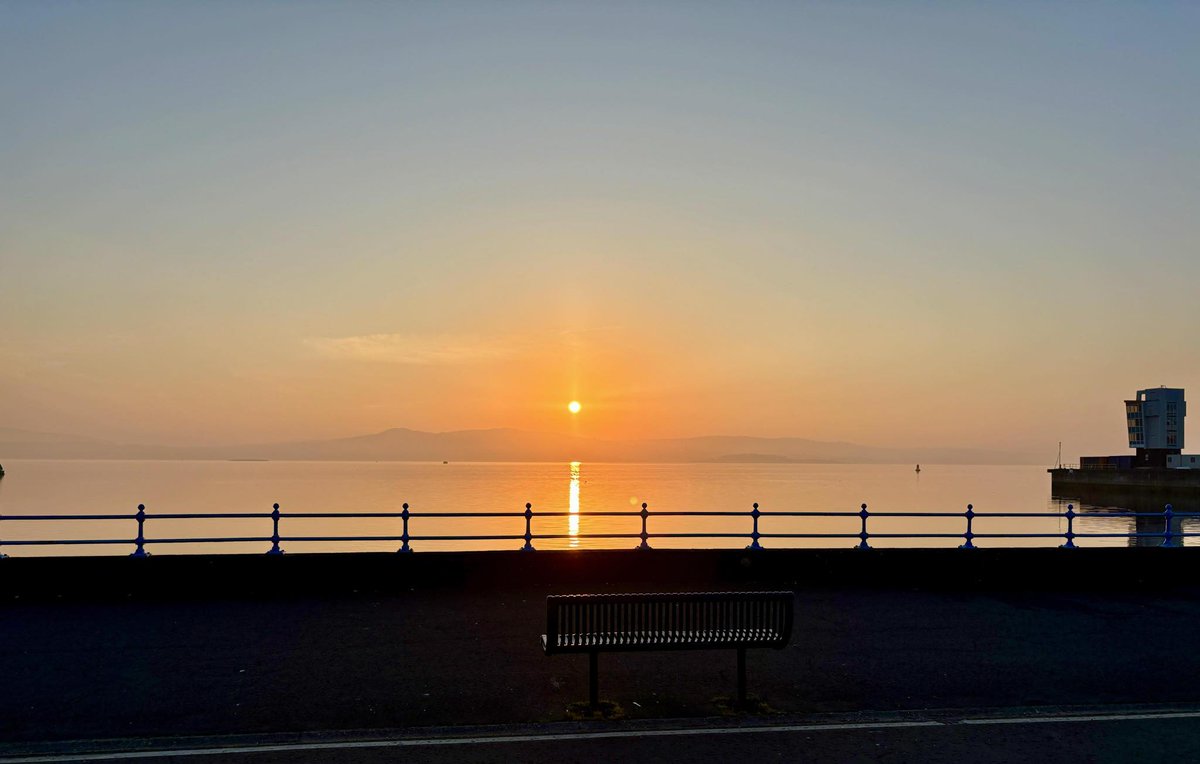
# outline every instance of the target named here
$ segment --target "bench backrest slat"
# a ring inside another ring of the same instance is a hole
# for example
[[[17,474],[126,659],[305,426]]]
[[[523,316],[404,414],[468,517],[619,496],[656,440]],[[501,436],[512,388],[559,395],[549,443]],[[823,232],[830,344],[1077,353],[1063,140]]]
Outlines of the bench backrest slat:
[[[721,592],[716,593],[674,593],[563,595],[547,597],[547,650],[665,646],[697,646],[705,644],[741,644],[767,646],[787,645],[793,623],[793,592]]]

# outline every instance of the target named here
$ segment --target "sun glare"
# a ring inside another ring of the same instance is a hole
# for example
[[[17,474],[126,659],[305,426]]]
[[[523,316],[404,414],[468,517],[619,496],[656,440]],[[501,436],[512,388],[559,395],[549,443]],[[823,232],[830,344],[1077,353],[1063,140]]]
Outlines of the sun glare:
[[[581,408],[581,404],[577,401],[571,401],[567,407],[570,412],[574,414],[580,412]]]

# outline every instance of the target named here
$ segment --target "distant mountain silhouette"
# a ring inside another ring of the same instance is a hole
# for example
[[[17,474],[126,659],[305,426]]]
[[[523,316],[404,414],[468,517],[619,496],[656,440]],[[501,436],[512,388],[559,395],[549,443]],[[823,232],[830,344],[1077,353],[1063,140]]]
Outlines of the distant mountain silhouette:
[[[711,436],[688,438],[633,440],[604,440],[503,428],[444,432],[438,433],[396,428],[368,435],[326,440],[210,447],[181,447],[118,443],[0,428],[0,458],[93,459],[252,459],[346,461],[547,461],[684,463],[916,463],[975,464],[1038,464],[1040,460],[1023,453],[961,448],[888,448],[796,438],[769,438],[742,436]]]
[[[0,444],[25,443],[35,444],[68,443],[96,443],[100,441],[77,436],[52,433],[38,432],[6,427],[0,427]]]

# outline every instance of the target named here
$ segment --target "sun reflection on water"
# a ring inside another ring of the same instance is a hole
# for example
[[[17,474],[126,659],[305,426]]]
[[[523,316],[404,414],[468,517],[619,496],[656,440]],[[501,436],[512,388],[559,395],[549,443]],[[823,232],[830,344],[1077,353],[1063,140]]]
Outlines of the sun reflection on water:
[[[571,462],[569,466],[570,481],[569,486],[569,506],[568,531],[570,538],[569,546],[573,548],[578,547],[579,543],[578,537],[580,522],[579,514],[580,508],[580,462]]]

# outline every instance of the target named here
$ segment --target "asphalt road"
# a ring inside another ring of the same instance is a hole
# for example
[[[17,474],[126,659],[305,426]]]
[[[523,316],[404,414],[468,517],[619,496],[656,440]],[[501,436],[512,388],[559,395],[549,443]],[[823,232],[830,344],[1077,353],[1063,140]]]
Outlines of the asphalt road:
[[[454,589],[322,598],[76,603],[5,603],[0,621],[0,742],[540,723],[565,720],[569,704],[587,698],[586,656],[543,656],[537,641],[545,622],[544,597],[562,587],[529,586],[496,592]],[[987,707],[1200,703],[1200,651],[1188,649],[1200,627],[1200,600],[1195,589],[1177,587],[1165,592],[981,593],[886,590],[814,590],[797,592],[797,625],[790,648],[754,651],[748,654],[749,687],[776,715]],[[602,655],[600,662],[601,696],[620,704],[627,720],[709,717],[720,713],[716,699],[733,692],[735,661],[730,651]]]
[[[292,741],[246,738],[218,741],[176,742],[169,752],[132,744],[126,750],[94,751],[67,746],[35,757],[0,758],[0,764],[15,762],[55,764],[84,761],[190,762],[213,761],[265,764],[277,762],[385,762],[428,763],[516,761],[533,762],[657,761],[722,762],[742,760],[763,761],[1006,762],[1017,761],[1123,762],[1200,761],[1200,710],[1173,709],[1135,709],[1029,715],[995,711],[981,716],[949,717],[942,715],[884,715],[871,719],[811,722],[775,719],[765,726],[724,725],[718,720],[686,725],[546,725],[478,730],[442,730],[427,736],[322,737],[316,734]]]

